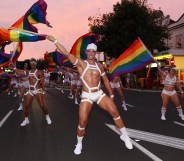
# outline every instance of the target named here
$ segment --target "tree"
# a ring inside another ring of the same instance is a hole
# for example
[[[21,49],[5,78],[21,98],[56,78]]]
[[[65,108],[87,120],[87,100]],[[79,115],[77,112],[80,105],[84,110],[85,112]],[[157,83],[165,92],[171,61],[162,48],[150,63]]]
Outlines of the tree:
[[[124,51],[140,36],[141,39],[150,51],[153,51],[153,49],[163,50],[165,47],[164,39],[169,38],[168,30],[166,26],[161,25],[162,20],[165,16],[161,10],[154,10],[148,5],[147,0],[121,0],[121,2],[117,2],[113,7],[113,12],[111,13],[96,16],[92,17],[89,17],[89,25],[92,32],[99,35],[98,48],[101,51],[103,51],[110,55],[110,56],[117,57]]]

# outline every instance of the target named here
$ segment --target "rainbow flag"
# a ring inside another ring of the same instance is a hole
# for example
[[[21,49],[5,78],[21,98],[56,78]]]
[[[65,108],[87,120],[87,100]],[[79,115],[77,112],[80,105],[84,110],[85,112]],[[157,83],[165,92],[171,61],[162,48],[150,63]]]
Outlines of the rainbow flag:
[[[38,32],[37,28],[32,25],[34,24],[41,23],[45,24],[50,27],[51,27],[49,23],[46,19],[46,17],[47,3],[43,0],[38,0],[37,2],[32,5],[30,9],[26,12],[24,16],[23,16],[16,22],[10,27],[10,29],[17,28],[24,29],[22,30],[27,30],[35,32]]]
[[[78,38],[75,43],[74,43],[70,52],[72,54],[78,58],[80,58],[84,60],[87,58],[86,53],[86,51],[87,45],[91,43],[95,43],[96,42],[98,37],[90,32],[91,33],[88,33]]]
[[[5,41],[18,42],[33,42],[37,41],[44,40],[46,39],[46,35],[43,35],[32,32],[25,30],[21,30],[17,29],[9,30],[1,28],[0,29],[0,44],[4,43]]]
[[[153,62],[154,62],[154,59],[150,52],[148,50],[140,39],[137,39],[133,44],[114,61],[112,63],[110,67],[109,66],[109,70],[110,78],[112,79],[116,76],[118,75],[127,73],[135,71],[140,69]]]
[[[17,45],[17,46],[14,52],[12,53],[14,54],[10,54],[2,53],[0,51],[0,67],[7,67],[9,63],[10,59],[13,63],[16,62],[22,51],[23,47],[22,42],[19,42]]]

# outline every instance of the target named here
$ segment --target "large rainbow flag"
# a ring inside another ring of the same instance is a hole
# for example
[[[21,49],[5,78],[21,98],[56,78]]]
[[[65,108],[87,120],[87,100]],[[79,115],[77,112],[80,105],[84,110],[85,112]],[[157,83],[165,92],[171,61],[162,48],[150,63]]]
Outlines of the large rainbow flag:
[[[97,35],[93,34],[90,32],[78,38],[75,43],[74,43],[70,52],[72,54],[78,58],[80,58],[84,60],[87,58],[86,53],[86,49],[88,44],[93,43],[95,43],[97,40]]]
[[[38,34],[36,33],[25,30],[16,29],[10,30],[5,29],[1,28],[0,29],[0,44],[4,43],[5,41],[18,42],[33,42],[43,40],[45,40],[47,35]]]
[[[24,16],[23,16],[10,27],[10,29],[17,28],[24,29],[22,30],[27,30],[35,32],[38,32],[37,28],[34,26],[32,25],[34,24],[41,23],[45,24],[50,27],[51,27],[49,23],[46,19],[46,17],[47,3],[43,0],[38,0],[37,2],[33,4],[30,8],[25,14]]]
[[[116,76],[118,75],[127,73],[135,71],[140,69],[153,62],[154,62],[154,59],[150,52],[148,50],[140,39],[137,39],[128,49],[119,56],[116,60],[112,62],[111,66],[109,67],[110,79],[112,79]]]
[[[23,47],[22,42],[19,42],[16,47],[15,51],[11,54],[8,54],[0,52],[0,67],[7,67],[9,63],[10,59],[13,63],[16,62],[22,51]]]

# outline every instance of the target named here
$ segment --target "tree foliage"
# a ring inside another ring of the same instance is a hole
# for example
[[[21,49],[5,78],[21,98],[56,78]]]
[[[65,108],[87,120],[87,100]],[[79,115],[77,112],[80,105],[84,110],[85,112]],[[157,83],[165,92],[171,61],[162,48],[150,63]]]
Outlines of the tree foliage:
[[[161,25],[162,20],[164,17],[162,10],[154,10],[148,5],[147,0],[121,0],[121,2],[117,2],[113,7],[113,12],[111,13],[96,16],[88,18],[91,31],[95,34],[99,34],[98,49],[101,51],[103,51],[112,56],[117,57],[124,51],[139,37],[144,43],[151,52],[154,49],[163,50],[165,46],[164,39],[167,39],[169,36],[168,31],[166,26]]]

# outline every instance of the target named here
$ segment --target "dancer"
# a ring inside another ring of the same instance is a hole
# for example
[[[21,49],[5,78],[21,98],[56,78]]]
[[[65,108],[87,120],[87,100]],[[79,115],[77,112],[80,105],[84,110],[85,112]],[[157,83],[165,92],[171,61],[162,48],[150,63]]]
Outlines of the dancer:
[[[26,95],[26,102],[25,109],[24,113],[25,117],[24,121],[21,124],[21,126],[25,126],[30,123],[29,122],[28,115],[29,117],[29,110],[32,104],[34,98],[36,99],[39,105],[46,117],[47,123],[50,124],[52,123],[49,115],[48,110],[45,105],[43,100],[44,88],[45,90],[44,83],[44,76],[42,72],[36,68],[37,62],[33,57],[30,61],[31,69],[30,71],[23,71],[19,69],[17,69],[13,63],[10,63],[9,67],[14,69],[13,70],[18,74],[21,75],[27,75],[29,76],[29,80],[30,86],[29,84],[29,89]]]
[[[72,64],[76,66],[81,77],[81,79],[83,83],[82,94],[82,98],[79,109],[79,124],[77,130],[77,144],[74,153],[77,155],[81,154],[82,146],[82,141],[85,134],[85,128],[87,125],[93,102],[97,102],[98,105],[103,109],[109,113],[113,118],[114,122],[119,129],[121,133],[120,139],[124,141],[126,146],[128,149],[132,149],[133,147],[129,137],[126,132],[126,130],[123,121],[120,116],[116,106],[112,100],[112,99],[109,98],[115,97],[114,96],[111,89],[109,81],[105,73],[102,65],[95,62],[95,57],[97,49],[97,46],[93,43],[88,45],[86,49],[87,58],[86,61],[81,60],[80,58],[76,58],[75,56],[71,54],[52,36],[47,36],[47,39],[54,43],[56,46],[60,51],[62,53],[69,59]],[[104,84],[108,91],[110,95],[110,97],[109,97],[104,93],[103,92],[100,88],[101,77],[102,77]]]
[[[44,73],[44,81],[45,85],[45,89],[46,91],[49,85],[50,77],[50,73],[47,69]]]
[[[160,74],[163,78],[163,82],[162,83],[164,86],[161,96],[162,96],[162,101],[161,116],[161,120],[166,120],[166,119],[165,115],[166,111],[169,101],[170,98],[174,104],[175,104],[176,108],[179,113],[180,116],[183,121],[184,119],[184,117],[182,108],[177,94],[175,88],[176,85],[183,97],[184,95],[184,93],[179,82],[178,78],[176,76],[176,69],[177,68],[173,67],[167,72],[169,73],[164,72],[160,67],[158,62],[156,61],[158,69],[158,70]]]
[[[23,110],[23,97],[25,92],[29,87],[30,83],[29,85],[29,75],[26,75],[21,77],[22,83],[22,87],[20,88],[19,101],[19,105],[20,105],[18,109],[16,110],[20,111]],[[28,73],[28,62],[26,61],[24,62],[23,71],[26,71],[24,72]]]
[[[122,89],[123,89],[123,86],[121,81],[120,76],[118,76],[114,77],[111,81],[110,79],[110,84],[113,92],[113,94],[115,89],[116,89],[119,95],[122,102],[122,106],[126,112],[127,110],[127,109],[126,105],[125,100]]]

